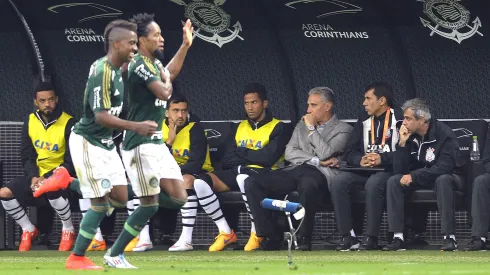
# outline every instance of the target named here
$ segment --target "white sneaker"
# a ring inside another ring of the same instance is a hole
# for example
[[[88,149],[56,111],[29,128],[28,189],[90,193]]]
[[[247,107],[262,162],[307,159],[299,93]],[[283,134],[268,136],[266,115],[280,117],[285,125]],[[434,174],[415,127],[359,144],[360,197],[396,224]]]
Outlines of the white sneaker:
[[[129,263],[125,258],[123,254],[121,254],[117,256],[111,257],[110,254],[110,250],[108,250],[108,251],[104,256],[104,263],[110,267],[114,268],[129,269],[134,269],[138,268],[134,266]]]
[[[152,244],[151,240],[144,240],[140,239],[137,245],[133,248],[133,252],[143,252],[151,250],[153,248],[153,244]]]
[[[185,241],[178,240],[174,245],[169,248],[169,252],[181,252],[193,250],[193,248],[192,244]]]

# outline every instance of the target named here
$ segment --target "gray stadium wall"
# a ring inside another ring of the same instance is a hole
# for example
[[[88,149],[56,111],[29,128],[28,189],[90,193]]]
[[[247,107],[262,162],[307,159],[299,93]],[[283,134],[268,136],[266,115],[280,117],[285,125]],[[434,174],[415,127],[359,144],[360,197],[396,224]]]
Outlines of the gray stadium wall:
[[[373,81],[389,81],[395,89],[397,102],[416,96],[426,98],[433,107],[435,116],[442,118],[490,118],[490,98],[487,90],[490,85],[490,1],[486,0],[396,0],[320,0],[316,1],[270,0],[216,0],[212,1],[182,0],[110,0],[104,1],[44,0],[12,0],[27,20],[38,43],[48,74],[52,75],[65,109],[76,117],[80,117],[83,92],[90,64],[96,59],[104,55],[102,37],[104,26],[116,17],[126,19],[139,12],[155,13],[157,21],[163,29],[167,60],[177,51],[182,39],[181,22],[188,16],[192,18],[199,33],[189,53],[177,84],[178,89],[190,98],[192,111],[204,120],[234,120],[243,118],[241,90],[249,82],[261,82],[269,89],[271,110],[281,119],[295,120],[305,112],[307,91],[314,86],[330,86],[337,94],[337,112],[342,119],[355,118],[360,110],[364,87]],[[7,0],[0,2],[0,52],[2,56],[0,87],[3,106],[0,110],[0,121],[21,121],[33,108],[31,101],[34,75],[37,71],[34,54],[24,29]]]

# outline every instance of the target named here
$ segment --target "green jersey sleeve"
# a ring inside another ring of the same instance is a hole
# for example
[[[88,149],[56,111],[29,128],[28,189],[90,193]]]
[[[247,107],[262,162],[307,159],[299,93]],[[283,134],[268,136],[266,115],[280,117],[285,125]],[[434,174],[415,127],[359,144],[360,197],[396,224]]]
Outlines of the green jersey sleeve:
[[[159,80],[161,79],[159,70],[155,63],[151,62],[149,59],[145,58],[141,58],[134,64],[133,65],[134,67],[135,65],[134,70],[132,77],[134,77],[135,78],[137,82],[147,85],[154,81]]]
[[[94,113],[111,109],[111,90],[112,80],[111,82],[112,74],[112,70],[108,64],[105,63],[98,66],[94,66],[91,68],[89,78],[87,90],[86,89],[89,104]]]

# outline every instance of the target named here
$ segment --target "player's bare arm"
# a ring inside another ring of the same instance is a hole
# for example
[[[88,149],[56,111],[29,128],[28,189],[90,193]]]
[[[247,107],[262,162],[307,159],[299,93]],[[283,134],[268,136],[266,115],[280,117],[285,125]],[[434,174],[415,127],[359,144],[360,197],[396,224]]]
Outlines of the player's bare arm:
[[[95,113],[95,118],[97,123],[105,127],[115,129],[132,131],[136,132],[141,135],[146,136],[150,136],[154,134],[157,129],[158,125],[156,122],[152,121],[134,122],[121,119],[108,113],[108,111],[102,111]]]
[[[176,79],[182,68],[188,50],[191,46],[193,41],[193,27],[191,21],[188,19],[183,27],[183,41],[181,46],[175,55],[172,59],[167,65],[166,67],[170,73],[170,78],[172,82]]]

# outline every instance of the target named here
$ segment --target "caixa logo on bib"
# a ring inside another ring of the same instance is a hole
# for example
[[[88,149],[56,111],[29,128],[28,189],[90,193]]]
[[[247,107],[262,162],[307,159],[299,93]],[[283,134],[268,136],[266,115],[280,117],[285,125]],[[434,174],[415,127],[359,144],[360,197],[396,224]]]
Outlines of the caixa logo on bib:
[[[460,44],[464,40],[469,38],[477,34],[484,36],[479,30],[482,26],[480,19],[477,17],[471,21],[470,12],[460,3],[460,0],[418,0],[416,1],[424,2],[423,11],[427,18],[432,21],[434,25],[429,21],[421,17],[420,18],[423,25],[431,30],[430,36],[437,34],[445,38],[453,40]]]
[[[239,34],[242,30],[242,25],[237,21],[230,29],[231,23],[231,16],[220,7],[220,6],[224,4],[226,0],[216,0],[212,1],[196,0],[188,4],[183,0],[169,0],[177,4],[185,6],[185,17],[190,19],[193,24],[198,27],[193,31],[194,37],[197,37],[207,42],[212,43],[221,48],[225,44],[231,42],[237,38],[244,40]]]
[[[123,13],[119,10],[105,5],[94,3],[67,3],[65,4],[61,4],[48,7],[47,10],[56,14],[67,14],[76,18],[78,23],[84,23],[84,22],[96,19],[113,18],[121,16]],[[103,35],[99,34],[91,28],[69,27],[70,28],[65,28],[64,33],[68,41],[74,43],[104,42],[104,38]]]

